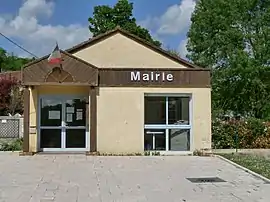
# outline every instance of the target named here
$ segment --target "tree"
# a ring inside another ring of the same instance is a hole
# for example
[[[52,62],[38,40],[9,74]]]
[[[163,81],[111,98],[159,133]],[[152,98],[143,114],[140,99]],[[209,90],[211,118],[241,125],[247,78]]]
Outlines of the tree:
[[[21,87],[18,82],[15,82],[14,85],[11,86],[10,94],[10,98],[9,100],[7,112],[11,114],[11,115],[15,115],[17,113],[22,114],[23,112],[23,92]]]
[[[187,48],[190,53],[188,56],[194,63],[206,67],[212,67],[216,66],[221,67],[230,65],[231,58],[242,52],[247,54],[250,60],[254,60],[259,65],[270,65],[270,53],[269,49],[270,45],[270,28],[269,24],[270,16],[270,1],[258,0],[236,0],[232,1],[228,0],[200,0],[197,4],[191,19],[192,21],[191,27],[188,33],[189,40]]]
[[[2,69],[4,69],[6,65],[7,61],[7,58],[6,51],[0,47],[0,71],[1,73]]]
[[[10,54],[9,56],[8,54],[5,70],[10,71],[14,71],[21,70],[21,67],[26,64],[32,61],[33,61],[33,57],[32,59],[28,58],[24,58],[18,57],[12,54]]]
[[[179,53],[180,52],[175,49],[167,48],[166,51],[172,55],[176,56],[177,57],[181,57],[181,54]]]
[[[93,17],[89,17],[88,22],[89,20],[90,26],[89,24],[89,29],[93,35],[94,36],[96,36],[106,32],[114,29],[118,26],[119,26],[123,29],[159,47],[161,46],[161,42],[158,41],[153,39],[150,34],[148,30],[136,24],[136,20],[133,16],[133,3],[129,3],[128,0],[119,0],[114,7],[110,7],[106,5],[98,6],[94,7]]]
[[[212,68],[213,106],[214,109],[222,108],[225,111],[230,110],[236,113],[253,116],[257,118],[264,118],[269,117],[270,113],[269,93],[270,87],[268,79],[269,78],[270,54],[270,28],[269,24],[270,18],[270,1],[258,0],[214,0],[199,0],[196,5],[194,12],[191,18],[192,23],[188,35],[188,43],[187,48],[189,52],[187,57],[196,64],[203,67]]]
[[[13,114],[19,110],[19,111],[23,109],[18,108],[22,106],[22,102],[21,98],[17,97],[19,91],[19,87],[18,82],[14,79],[6,79],[2,78],[1,80],[0,78],[0,115],[6,115],[9,113],[13,113]],[[15,97],[16,95],[16,99]]]
[[[0,47],[0,72],[3,71],[13,71],[20,70],[22,66],[29,62],[33,60],[33,57],[32,59],[28,58],[23,58],[16,56],[13,54],[8,54],[4,49]]]

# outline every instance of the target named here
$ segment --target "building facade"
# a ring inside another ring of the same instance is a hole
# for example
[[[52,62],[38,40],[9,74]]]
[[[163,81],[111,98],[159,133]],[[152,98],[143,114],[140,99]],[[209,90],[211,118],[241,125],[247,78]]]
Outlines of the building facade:
[[[60,152],[94,152],[120,154],[142,153],[146,150],[158,151],[162,153],[188,153],[198,149],[211,149],[211,98],[210,71],[193,65],[145,42],[137,37],[118,28],[107,33],[91,39],[65,51],[61,51],[63,60],[61,66],[52,66],[47,63],[47,56],[28,64],[23,70],[24,100],[24,153],[32,153],[45,151]]]

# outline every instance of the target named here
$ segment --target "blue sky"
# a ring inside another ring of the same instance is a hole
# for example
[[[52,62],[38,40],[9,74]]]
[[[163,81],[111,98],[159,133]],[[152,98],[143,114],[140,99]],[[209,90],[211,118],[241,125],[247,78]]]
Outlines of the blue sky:
[[[92,16],[94,7],[98,5],[108,5],[113,6],[118,0],[80,0],[76,1],[72,0],[6,0],[1,1],[0,14],[0,32],[17,42],[28,50],[36,55],[41,56],[50,52],[57,40],[61,48],[68,48],[89,38],[91,34],[88,29],[88,17]],[[165,48],[171,48],[179,51],[184,58],[187,50],[185,48],[186,40],[186,36],[190,23],[190,18],[195,6],[195,0],[171,0],[161,1],[129,0],[134,3],[133,13],[139,24],[150,30],[153,37],[161,41]],[[8,51],[21,56],[29,57],[29,54],[24,52],[12,44],[2,37],[0,37],[0,46]]]

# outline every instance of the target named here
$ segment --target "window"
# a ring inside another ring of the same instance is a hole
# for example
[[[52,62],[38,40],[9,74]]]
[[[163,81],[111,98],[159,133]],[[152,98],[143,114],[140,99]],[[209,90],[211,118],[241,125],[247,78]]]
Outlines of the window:
[[[162,150],[166,150],[166,140],[165,136],[166,132],[164,129],[145,129],[144,139],[145,145],[145,150],[156,150],[160,151]]]
[[[164,97],[145,97],[145,124],[166,124],[166,98]]]
[[[144,140],[144,150],[170,151],[190,151],[190,131],[191,127],[190,122],[190,105],[191,95],[180,95],[166,96],[152,95],[150,94],[145,96],[144,102],[145,104],[145,108]]]

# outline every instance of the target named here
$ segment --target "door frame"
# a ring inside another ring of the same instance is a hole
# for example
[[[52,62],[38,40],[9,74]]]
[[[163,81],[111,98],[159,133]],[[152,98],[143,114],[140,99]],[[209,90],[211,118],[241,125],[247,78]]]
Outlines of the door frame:
[[[90,109],[90,99],[89,95],[74,94],[62,95],[44,94],[38,96],[38,114],[37,141],[37,149],[38,151],[49,152],[75,152],[90,151],[90,115],[89,117]],[[86,144],[85,148],[43,148],[40,147],[41,139],[40,134],[41,128],[48,129],[55,129],[57,128],[61,129],[61,147],[65,145],[66,135],[66,129],[70,128],[71,129],[76,129],[74,128],[81,129],[85,129],[86,133],[85,134],[85,138]],[[63,126],[64,119],[65,115],[65,106],[63,106],[65,104],[64,100],[72,99],[85,98],[86,96],[88,100],[88,104],[86,104],[86,107],[88,107],[88,113],[86,113],[86,125],[84,126],[77,126],[71,127]],[[45,99],[43,98],[51,99],[56,98],[60,99],[62,103],[62,115],[61,126],[57,127],[58,126],[51,126],[53,127],[47,126],[41,126],[41,99]]]

